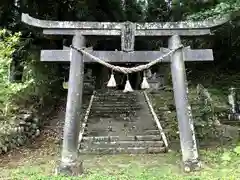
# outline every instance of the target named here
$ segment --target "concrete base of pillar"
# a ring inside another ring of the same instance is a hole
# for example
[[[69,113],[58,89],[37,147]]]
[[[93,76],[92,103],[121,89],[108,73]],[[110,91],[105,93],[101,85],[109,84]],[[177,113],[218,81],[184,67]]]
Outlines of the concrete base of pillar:
[[[56,175],[73,176],[78,176],[83,174],[83,162],[76,162],[78,163],[74,163],[70,165],[66,165],[61,163],[56,169],[55,172]]]
[[[202,166],[201,162],[197,160],[192,160],[194,161],[189,161],[183,162],[182,167],[182,168],[184,171],[184,172],[188,173],[194,171],[199,171],[202,167]]]

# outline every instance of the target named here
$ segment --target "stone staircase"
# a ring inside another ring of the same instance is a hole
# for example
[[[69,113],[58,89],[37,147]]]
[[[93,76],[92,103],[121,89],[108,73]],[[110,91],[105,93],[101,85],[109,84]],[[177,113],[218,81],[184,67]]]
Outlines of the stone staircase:
[[[91,110],[80,146],[79,150],[81,154],[109,154],[126,153],[130,154],[141,153],[156,153],[167,152],[161,136],[153,120],[142,92],[136,91],[129,93],[123,93],[122,91],[108,90],[101,90],[96,92],[93,102]]]

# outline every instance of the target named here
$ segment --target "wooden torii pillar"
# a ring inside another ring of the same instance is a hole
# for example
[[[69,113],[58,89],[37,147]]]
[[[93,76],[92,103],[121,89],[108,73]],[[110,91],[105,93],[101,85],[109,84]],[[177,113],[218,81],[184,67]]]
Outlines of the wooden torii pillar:
[[[121,23],[109,22],[80,22],[58,21],[49,21],[36,19],[26,14],[22,14],[22,21],[27,24],[36,27],[43,28],[43,33],[47,35],[73,35],[72,45],[77,48],[81,48],[85,46],[85,37],[90,35],[105,36],[121,36],[121,45],[122,51],[118,52],[114,51],[87,51],[91,54],[112,63],[118,62],[145,63],[152,61],[173,49],[181,45],[181,41],[180,36],[199,36],[211,34],[211,28],[221,25],[227,22],[230,18],[226,17],[220,19],[198,22],[186,22],[146,23],[137,23],[125,22]],[[58,173],[63,173],[71,175],[76,175],[82,173],[82,163],[78,164],[78,140],[80,125],[80,117],[82,106],[83,79],[84,73],[83,68],[84,64],[92,61],[85,57],[80,53],[73,49],[69,49],[65,48],[64,50],[41,50],[41,61],[71,61],[70,69],[68,95],[65,118],[64,135],[61,163],[58,169]],[[188,92],[184,61],[213,61],[213,54],[211,49],[193,50],[189,48],[184,48],[176,51],[171,57],[164,60],[163,62],[170,62],[175,100],[180,137],[182,154],[182,159],[185,171],[190,171],[200,166],[199,159],[194,130],[191,108],[188,101]],[[134,51],[135,36],[165,36],[169,37],[169,49],[163,49],[160,51]]]

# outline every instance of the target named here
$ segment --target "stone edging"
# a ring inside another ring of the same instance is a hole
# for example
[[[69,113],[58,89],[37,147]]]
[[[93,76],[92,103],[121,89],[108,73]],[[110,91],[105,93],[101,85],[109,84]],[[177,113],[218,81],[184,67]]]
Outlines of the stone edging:
[[[13,123],[6,124],[2,127],[0,127],[0,155],[6,153],[11,150],[17,147],[24,145],[27,141],[35,138],[39,136],[40,134],[40,127],[43,122],[41,121],[40,123],[40,117],[44,115],[45,118],[51,111],[52,113],[53,108],[49,108],[47,113],[42,114],[41,116],[35,115],[34,114],[30,112],[20,113],[14,121],[13,119]]]
[[[6,127],[8,126],[1,128],[2,132],[0,132],[0,154],[6,153],[12,149],[22,145],[28,140],[36,137],[40,135],[39,124],[39,120],[37,117],[33,117],[33,115],[29,114],[25,114],[19,119],[22,119],[11,127]]]

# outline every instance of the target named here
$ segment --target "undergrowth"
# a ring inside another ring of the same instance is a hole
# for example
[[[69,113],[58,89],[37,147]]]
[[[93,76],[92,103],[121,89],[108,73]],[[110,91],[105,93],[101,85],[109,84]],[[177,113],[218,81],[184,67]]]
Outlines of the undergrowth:
[[[26,88],[31,84],[31,80],[29,80],[24,83],[10,83],[9,80],[9,72],[10,66],[12,59],[11,57],[13,53],[16,49],[15,49],[18,44],[19,44],[20,40],[20,33],[11,34],[5,30],[0,30],[0,35],[1,39],[0,44],[0,108],[1,112],[0,116],[7,116],[12,105],[11,102],[13,98],[13,96],[17,94],[21,91]]]
[[[5,29],[0,30],[0,122],[4,123],[10,119],[14,116],[17,116],[18,112],[25,110],[32,111],[36,111],[40,108],[47,104],[50,106],[53,103],[58,99],[61,93],[61,88],[57,88],[60,84],[59,77],[57,76],[58,70],[58,66],[55,64],[45,64],[39,61],[39,57],[36,52],[39,49],[34,50],[34,46],[29,38],[23,38],[21,33],[13,33]],[[22,78],[21,82],[11,82],[11,68],[13,60],[13,54],[16,54],[21,66],[23,66]]]

